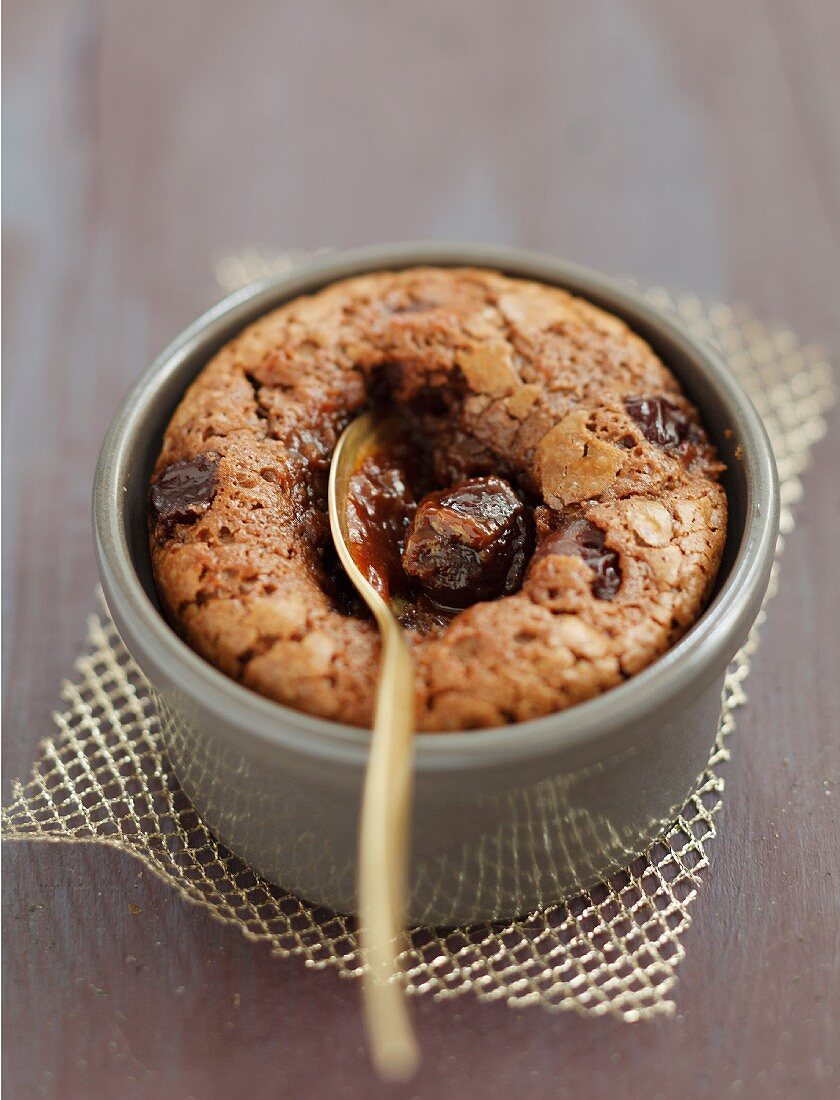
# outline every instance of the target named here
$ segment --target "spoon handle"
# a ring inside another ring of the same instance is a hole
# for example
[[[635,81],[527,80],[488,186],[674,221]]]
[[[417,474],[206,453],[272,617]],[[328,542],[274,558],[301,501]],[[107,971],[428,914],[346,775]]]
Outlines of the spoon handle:
[[[408,835],[413,781],[414,679],[412,658],[401,629],[389,612],[380,623],[382,642],[382,667],[362,804],[359,865],[359,907],[363,956],[367,963],[363,986],[365,1014],[374,1062],[382,1075],[394,1080],[407,1080],[416,1070],[420,1056],[409,1018],[403,989],[398,980],[397,956],[402,942],[408,859]]]

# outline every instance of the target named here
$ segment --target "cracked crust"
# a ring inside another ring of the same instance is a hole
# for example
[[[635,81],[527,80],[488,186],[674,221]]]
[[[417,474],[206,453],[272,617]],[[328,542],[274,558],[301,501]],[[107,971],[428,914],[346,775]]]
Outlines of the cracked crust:
[[[151,522],[151,552],[156,581],[168,618],[190,645],[223,671],[274,700],[320,716],[360,725],[370,724],[380,646],[372,621],[348,613],[337,587],[324,498],[330,455],[346,423],[383,391],[405,410],[430,443],[440,483],[491,473],[508,477],[553,509],[575,509],[605,532],[605,545],[619,554],[622,581],[613,599],[599,599],[592,592],[592,570],[580,558],[551,553],[534,559],[519,593],[467,609],[430,633],[408,631],[416,662],[416,711],[419,730],[453,730],[499,725],[545,715],[596,695],[642,669],[674,643],[699,615],[714,583],[725,540],[727,508],[715,453],[698,426],[692,447],[671,451],[648,441],[623,404],[633,394],[664,394],[696,422],[696,414],[652,349],[616,318],[558,289],[473,269],[416,269],[349,280],[292,302],[258,320],[218,353],[190,387],[170,422],[155,472],[210,451],[219,457],[212,501],[187,523]],[[542,508],[544,529],[550,529],[552,512]]]

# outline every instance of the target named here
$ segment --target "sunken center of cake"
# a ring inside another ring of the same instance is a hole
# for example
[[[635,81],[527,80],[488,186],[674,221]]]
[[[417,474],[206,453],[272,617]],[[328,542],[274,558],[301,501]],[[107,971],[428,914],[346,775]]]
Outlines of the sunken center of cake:
[[[348,506],[349,545],[353,559],[374,587],[397,605],[402,624],[427,630],[472,604],[511,594],[520,588],[534,545],[534,514],[506,480],[496,476],[470,477],[451,487],[424,493],[417,485],[428,481],[428,475],[418,474],[416,456],[424,448],[421,440],[397,440],[366,456],[350,480]],[[434,608],[438,619],[430,620],[422,614]]]
[[[557,711],[614,687],[664,653],[700,615],[711,591],[724,547],[727,504],[719,479],[722,468],[695,409],[652,349],[616,318],[561,290],[483,270],[422,268],[359,277],[296,300],[256,321],[213,358],[187,392],[167,429],[149,495],[150,547],[155,578],[168,619],[190,645],[223,671],[274,700],[325,717],[367,726],[371,719],[378,672],[379,640],[375,625],[343,575],[328,531],[326,491],[330,459],[342,429],[372,403],[387,401],[405,422],[398,441],[364,459],[352,478],[349,517],[353,557],[381,591],[397,601],[415,662],[417,728],[444,731],[514,723]]]

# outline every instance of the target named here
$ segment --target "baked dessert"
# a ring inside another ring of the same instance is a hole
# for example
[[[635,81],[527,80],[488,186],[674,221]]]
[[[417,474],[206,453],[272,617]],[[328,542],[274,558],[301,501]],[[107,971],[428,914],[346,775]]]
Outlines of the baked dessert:
[[[354,555],[369,566],[397,600],[415,660],[417,729],[440,732],[496,726],[546,715],[604,692],[641,670],[670,647],[700,615],[714,583],[725,541],[727,510],[720,463],[694,408],[653,350],[618,319],[559,289],[476,269],[419,268],[353,278],[287,304],[252,324],[218,353],[189,388],[168,426],[150,489],[149,524],[153,570],[166,615],[188,644],[225,673],[272,699],[318,716],[361,726],[370,724],[377,681],[379,641],[375,624],[350,589],[332,545],[325,501],[330,458],[343,427],[373,401],[391,404],[406,428],[388,451],[368,456],[355,476],[352,496]]]

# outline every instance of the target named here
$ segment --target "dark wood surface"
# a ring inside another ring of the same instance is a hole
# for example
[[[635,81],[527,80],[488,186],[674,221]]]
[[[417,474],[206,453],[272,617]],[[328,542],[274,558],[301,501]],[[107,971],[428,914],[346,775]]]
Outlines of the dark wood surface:
[[[191,0],[8,0],[4,25],[5,801],[13,775],[26,773],[82,638],[96,580],[89,528],[89,497],[96,450],[119,399],[156,352],[218,294],[211,270],[218,257],[252,242],[285,249],[437,236],[502,241],[551,251],[608,271],[725,300],[746,299],[758,312],[838,351],[840,282],[840,8],[830,0],[718,0],[689,5],[660,0],[380,3],[369,0],[222,3]],[[838,803],[840,449],[836,417],[811,470],[739,726],[711,869],[694,911],[672,1020],[632,1026],[474,1004],[415,1003],[425,1065],[405,1097],[824,1097],[840,1089],[838,1042]],[[126,857],[100,848],[5,845],[5,1080],[10,1098],[385,1096],[366,1066],[356,985],[279,960],[183,903]]]

